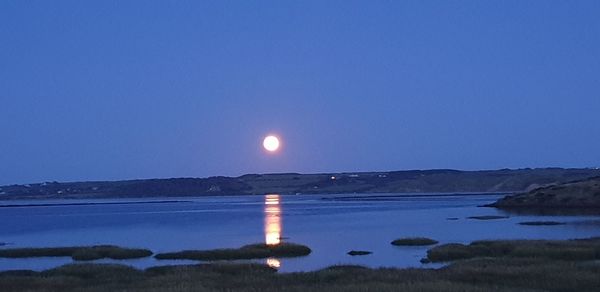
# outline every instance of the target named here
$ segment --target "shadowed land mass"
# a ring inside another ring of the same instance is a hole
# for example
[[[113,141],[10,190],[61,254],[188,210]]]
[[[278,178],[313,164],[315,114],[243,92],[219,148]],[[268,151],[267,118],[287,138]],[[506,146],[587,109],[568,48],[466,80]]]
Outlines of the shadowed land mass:
[[[589,168],[574,169],[552,168],[541,168],[537,169],[511,169],[476,171],[464,171],[443,169],[437,170],[420,170],[342,173],[301,174],[295,173],[267,174],[251,174],[235,177],[183,178],[85,182],[70,182],[66,183],[52,182],[22,185],[0,186],[0,199],[47,199],[74,198],[78,199],[95,198],[158,197],[174,197],[220,195],[243,195],[272,193],[285,194],[393,193],[460,192],[515,192],[529,190],[543,186],[600,176],[600,170]]]
[[[560,209],[577,208],[581,209],[600,208],[600,177],[595,177],[586,179],[543,187],[532,190],[528,192],[507,196],[488,206],[506,209],[533,208]]]

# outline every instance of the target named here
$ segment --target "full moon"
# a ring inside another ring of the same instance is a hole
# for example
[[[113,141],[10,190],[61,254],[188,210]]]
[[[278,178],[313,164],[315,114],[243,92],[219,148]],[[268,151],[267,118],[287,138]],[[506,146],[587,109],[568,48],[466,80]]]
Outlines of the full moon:
[[[278,137],[272,135],[268,135],[270,136],[265,137],[263,141],[263,146],[267,151],[272,152],[276,151],[279,148],[280,144]]]

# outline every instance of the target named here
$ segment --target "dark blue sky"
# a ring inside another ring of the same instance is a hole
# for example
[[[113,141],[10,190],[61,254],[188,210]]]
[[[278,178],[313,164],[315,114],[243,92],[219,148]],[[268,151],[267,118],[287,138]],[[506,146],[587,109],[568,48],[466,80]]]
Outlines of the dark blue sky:
[[[361,171],[438,168],[481,169],[558,166],[565,167],[598,166],[600,162],[600,1],[166,1],[17,1],[0,1],[0,184],[33,182],[225,175],[262,172],[291,172]],[[261,137],[270,132],[281,134],[286,147],[277,155],[266,155],[261,148]]]

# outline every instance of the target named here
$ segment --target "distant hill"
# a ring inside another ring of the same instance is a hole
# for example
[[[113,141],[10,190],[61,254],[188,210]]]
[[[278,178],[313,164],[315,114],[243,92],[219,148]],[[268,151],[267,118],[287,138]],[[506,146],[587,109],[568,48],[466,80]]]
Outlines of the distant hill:
[[[378,172],[304,174],[291,173],[273,174],[251,174],[235,177],[183,178],[85,182],[50,182],[33,184],[4,186],[0,187],[0,199],[48,199],[71,198],[109,198],[132,197],[174,197],[220,195],[245,195],[275,193],[283,194],[366,193],[413,193],[436,192],[521,192],[549,185],[584,179],[600,175],[600,170],[588,168],[582,169],[540,168],[538,169],[511,169],[476,171],[465,171],[441,169],[437,170],[417,170]]]
[[[505,197],[490,206],[501,208],[521,208],[525,207],[530,208],[600,208],[600,176],[588,179],[559,184],[540,188],[527,192]]]

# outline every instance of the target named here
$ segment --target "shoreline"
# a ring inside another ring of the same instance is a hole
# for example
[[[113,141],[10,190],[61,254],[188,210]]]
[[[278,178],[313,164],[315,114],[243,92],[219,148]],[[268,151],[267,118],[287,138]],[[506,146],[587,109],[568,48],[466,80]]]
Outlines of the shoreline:
[[[39,207],[68,206],[107,205],[124,205],[147,204],[176,203],[191,203],[194,199],[216,198],[249,197],[264,196],[269,194],[235,194],[230,195],[207,195],[183,197],[172,197],[174,199],[164,200],[150,200],[154,198],[158,199],[171,197],[114,197],[92,198],[43,198],[21,199],[0,199],[0,208]],[[316,197],[321,196],[316,199],[336,201],[366,201],[390,198],[416,198],[439,197],[470,196],[498,196],[510,194],[506,192],[457,192],[437,193],[433,192],[431,193],[357,193],[350,196],[346,194],[277,194],[286,197],[305,196]],[[77,202],[68,202],[60,203],[59,201],[79,201]],[[12,202],[23,202],[22,204]],[[124,200],[120,203],[118,200]],[[52,201],[57,201],[56,203],[52,203]],[[480,206],[484,208],[489,206]]]
[[[535,169],[510,169],[466,171],[447,169],[386,171],[366,172],[352,172],[305,174],[295,173],[250,174],[234,177],[217,176],[202,178],[172,178],[105,181],[51,182],[0,186],[0,200],[75,199],[137,198],[217,196],[239,195],[276,194],[286,195],[303,194],[317,195],[328,194],[348,194],[431,193],[515,193],[545,186],[586,179],[600,175],[600,169],[580,168],[537,168]]]

